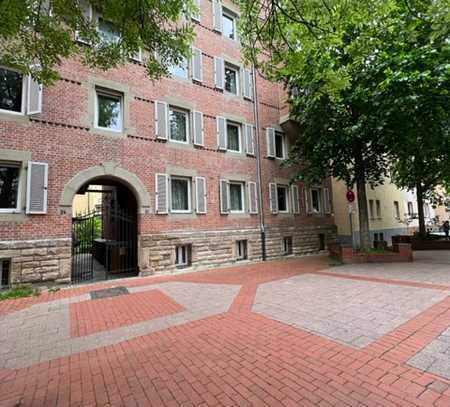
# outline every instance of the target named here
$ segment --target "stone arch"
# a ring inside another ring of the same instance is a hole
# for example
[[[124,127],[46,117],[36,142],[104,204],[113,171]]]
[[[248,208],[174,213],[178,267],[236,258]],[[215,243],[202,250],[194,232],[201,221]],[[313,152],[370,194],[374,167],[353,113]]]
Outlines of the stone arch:
[[[100,165],[88,168],[75,175],[65,186],[60,199],[60,209],[62,213],[71,213],[73,199],[75,195],[83,185],[92,180],[98,178],[102,178],[106,177],[121,182],[133,192],[136,198],[138,206],[138,212],[142,214],[148,212],[150,207],[150,197],[144,185],[138,176],[122,168],[116,162],[105,162]]]

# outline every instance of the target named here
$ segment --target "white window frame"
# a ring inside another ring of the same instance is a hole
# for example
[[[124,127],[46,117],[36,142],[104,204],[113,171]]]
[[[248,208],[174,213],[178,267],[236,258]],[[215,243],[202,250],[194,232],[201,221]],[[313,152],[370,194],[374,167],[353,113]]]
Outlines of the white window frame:
[[[168,70],[171,78],[176,78],[185,80],[189,80],[190,74],[190,66],[189,62],[187,58],[183,57],[183,61],[182,61],[186,69],[185,70],[186,74],[185,76],[181,76],[176,74],[173,74],[170,70],[171,67],[176,67],[181,65],[173,65],[169,66]]]
[[[17,162],[0,161],[0,167],[5,166],[13,167],[19,169],[19,174],[18,176],[19,178],[17,196],[17,204],[16,208],[0,208],[0,213],[5,214],[11,214],[20,213],[21,211],[21,207],[23,179],[22,175],[23,167],[22,163],[18,162]]]
[[[28,77],[17,70],[0,64],[0,68],[4,69],[9,71],[18,73],[22,75],[22,94],[21,107],[21,111],[19,112],[3,109],[0,108],[0,113],[23,116],[26,114],[26,105],[28,93]]]
[[[241,181],[229,181],[228,184],[228,194],[229,206],[228,204],[229,209],[229,213],[234,214],[238,214],[245,213],[245,191],[244,193],[245,187],[245,183]],[[242,209],[240,210],[233,210],[231,207],[231,185],[239,185],[241,189],[241,197]]]
[[[96,12],[95,21],[96,25],[96,29],[99,35],[101,36],[103,34],[101,34],[102,32],[99,27],[99,20],[101,19],[107,23],[113,24],[112,23],[112,22],[108,20],[106,20],[101,14],[97,14]],[[116,42],[119,42],[121,38],[121,37],[118,33]],[[91,7],[91,20],[92,18],[92,5]]]
[[[191,245],[187,244],[183,244],[181,245],[177,245],[175,249],[176,250],[175,259],[175,263],[176,267],[181,268],[185,268],[190,266],[192,260],[190,258],[189,252],[192,251]],[[179,260],[183,258],[183,251],[185,251],[185,261],[177,262],[177,256]]]
[[[117,133],[122,133],[124,129],[124,96],[122,93],[112,90],[100,88],[95,88],[95,110],[94,127],[101,130],[106,131]],[[115,129],[107,127],[100,126],[98,123],[99,119],[99,95],[103,95],[109,97],[118,98],[120,102],[120,129]]]
[[[170,176],[169,181],[169,189],[170,203],[169,201],[170,207],[170,212],[173,213],[192,213],[192,179],[188,177],[178,176]],[[186,210],[173,209],[172,190],[172,180],[179,180],[186,181],[188,186],[188,209]]]
[[[278,213],[289,213],[290,211],[290,190],[289,186],[282,184],[276,184],[277,195],[277,199]],[[286,192],[286,210],[280,210],[279,205],[279,194],[278,192],[279,188],[284,189]]]
[[[168,140],[173,143],[185,144],[189,144],[190,142],[190,120],[191,112],[182,108],[179,108],[175,106],[169,105],[168,106]],[[177,140],[172,138],[171,129],[170,123],[171,111],[174,111],[182,113],[185,115],[186,127],[186,141]]]
[[[317,187],[313,187],[311,188],[310,189],[310,204],[311,212],[314,214],[321,214],[323,210],[322,197],[322,193],[321,188]],[[318,203],[319,207],[318,210],[314,208],[313,203],[313,191],[317,191],[318,197]]]
[[[231,63],[225,62],[224,61],[223,76],[223,83],[224,87],[223,89],[226,94],[237,96],[240,96],[240,68]],[[231,92],[226,89],[226,69],[230,69],[236,72],[236,93]]]
[[[275,136],[274,134],[275,140],[275,149],[274,154],[275,152],[275,158],[278,159],[284,160],[286,157],[286,137],[285,133],[279,132],[280,131],[275,131]],[[276,149],[277,144],[276,141],[277,137],[281,136],[282,142],[282,156],[278,156],[277,153],[277,147]]]
[[[393,201],[394,209],[394,217],[395,219],[399,219],[401,218],[400,203],[399,201]]]
[[[226,120],[226,143],[227,147],[226,150],[231,152],[238,153],[242,153],[242,125],[238,123],[228,120]],[[238,138],[239,150],[233,150],[229,148],[228,135],[228,125],[239,128],[238,129]]]
[[[238,40],[237,19],[237,15],[230,10],[226,8],[222,7],[222,13],[221,17],[222,21],[222,36],[233,41],[237,41]],[[225,17],[233,21],[234,33],[234,38],[230,38],[230,37],[225,35],[224,32],[224,25],[225,27],[224,21]]]
[[[235,247],[236,253],[236,259],[237,261],[241,261],[248,260],[248,240],[246,239],[237,239],[235,245],[236,243],[236,249]]]

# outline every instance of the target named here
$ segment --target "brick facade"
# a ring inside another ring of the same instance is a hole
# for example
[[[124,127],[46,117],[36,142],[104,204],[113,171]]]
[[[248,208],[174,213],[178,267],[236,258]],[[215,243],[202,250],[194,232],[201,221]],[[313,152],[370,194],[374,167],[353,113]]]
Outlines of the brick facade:
[[[192,80],[168,78],[155,82],[147,80],[144,65],[131,61],[124,66],[105,72],[88,68],[75,59],[64,62],[59,68],[61,79],[43,90],[42,112],[35,115],[15,115],[0,112],[0,161],[7,161],[8,153],[21,152],[34,161],[48,163],[48,207],[45,215],[25,215],[26,186],[21,182],[21,211],[11,214],[0,213],[0,258],[11,258],[12,281],[68,280],[71,274],[67,264],[68,252],[45,273],[40,262],[35,263],[36,272],[28,271],[33,278],[23,277],[28,269],[22,252],[29,241],[49,242],[46,257],[51,256],[55,242],[71,241],[71,210],[63,201],[77,192],[71,189],[79,173],[89,174],[91,168],[105,168],[105,174],[127,184],[138,196],[138,231],[139,241],[138,262],[142,274],[165,273],[174,271],[174,250],[177,240],[193,245],[192,268],[198,268],[235,262],[233,241],[244,236],[249,242],[249,261],[261,259],[261,212],[223,215],[220,211],[219,180],[223,178],[254,182],[258,181],[256,156],[217,150],[216,117],[221,116],[242,124],[247,123],[255,125],[254,102],[215,88],[214,73],[214,57],[219,56],[235,64],[241,64],[239,43],[214,31],[211,2],[204,0],[202,4],[201,21],[197,24],[195,46],[202,51],[203,81],[199,83]],[[282,236],[293,236],[293,255],[319,251],[318,234],[325,234],[327,242],[336,238],[332,214],[310,214],[306,212],[303,185],[298,183],[300,194],[300,213],[272,213],[269,204],[269,182],[288,183],[293,173],[292,169],[280,167],[281,160],[267,158],[266,129],[272,127],[281,131],[280,119],[287,107],[281,88],[257,75],[256,86],[258,101],[262,201],[268,258],[282,256]],[[207,213],[155,214],[155,177],[157,173],[206,177]],[[155,101],[164,101],[172,105],[204,113],[204,147],[158,140],[155,135]],[[94,125],[95,95],[96,86],[123,93],[124,127],[122,132],[112,132],[96,129]],[[225,0],[224,5],[233,10],[235,6]],[[121,173],[129,174],[130,182],[122,178]],[[139,195],[132,182],[139,183]],[[331,188],[327,180],[323,186]]]

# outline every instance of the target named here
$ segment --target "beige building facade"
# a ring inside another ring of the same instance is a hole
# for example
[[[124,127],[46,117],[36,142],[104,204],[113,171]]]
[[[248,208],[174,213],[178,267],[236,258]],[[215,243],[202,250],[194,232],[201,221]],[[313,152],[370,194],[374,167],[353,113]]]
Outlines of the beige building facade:
[[[408,191],[399,189],[386,178],[385,184],[374,187],[367,185],[367,194],[371,240],[375,241],[386,240],[389,246],[392,242],[392,236],[402,234],[412,235],[418,229],[417,206],[417,199],[415,191]],[[335,220],[337,227],[338,240],[344,244],[351,244],[353,239],[355,245],[359,245],[360,240],[357,196],[354,203],[349,204],[346,197],[348,189],[344,182],[333,179],[333,199]],[[424,207],[426,227],[430,230],[438,230],[443,221],[449,219],[450,212],[443,206],[435,207],[426,201]],[[356,196],[356,187],[353,190]]]

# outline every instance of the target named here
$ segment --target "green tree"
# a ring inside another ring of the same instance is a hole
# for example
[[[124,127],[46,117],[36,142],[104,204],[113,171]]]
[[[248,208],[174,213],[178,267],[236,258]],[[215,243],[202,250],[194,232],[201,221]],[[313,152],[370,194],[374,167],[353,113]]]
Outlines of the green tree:
[[[446,36],[443,22],[449,17],[436,4],[444,1],[420,1],[421,6],[420,13],[406,0],[277,0],[242,1],[243,17],[241,23],[242,36],[244,40],[246,57],[271,79],[283,81],[290,93],[291,116],[299,125],[299,134],[290,153],[289,162],[302,164],[299,178],[311,183],[326,176],[332,176],[344,181],[350,187],[356,184],[357,189],[361,239],[361,248],[366,249],[370,246],[366,185],[381,183],[389,172],[393,157],[400,158],[394,154],[399,147],[399,131],[402,127],[401,122],[392,127],[394,112],[403,108],[399,103],[388,103],[383,99],[389,91],[389,76],[396,75],[384,66],[391,56],[397,56],[398,30],[405,36],[412,39],[419,34],[423,28],[421,24],[405,24],[410,21],[429,19],[434,35]],[[405,92],[410,96],[414,89],[407,88]]]
[[[136,54],[141,48],[145,53],[145,65],[149,78],[156,79],[166,74],[168,65],[180,63],[181,58],[189,55],[191,42],[194,35],[192,26],[187,16],[197,11],[191,0],[90,0],[92,7],[110,28],[110,35],[101,35],[97,29],[96,19],[88,19],[83,12],[88,0],[1,0],[0,5],[0,64],[14,67],[26,74],[30,73],[45,84],[57,78],[57,66],[65,58],[79,56],[86,65],[107,70],[123,63],[127,56]],[[83,45],[73,41],[77,32],[90,46]]]

